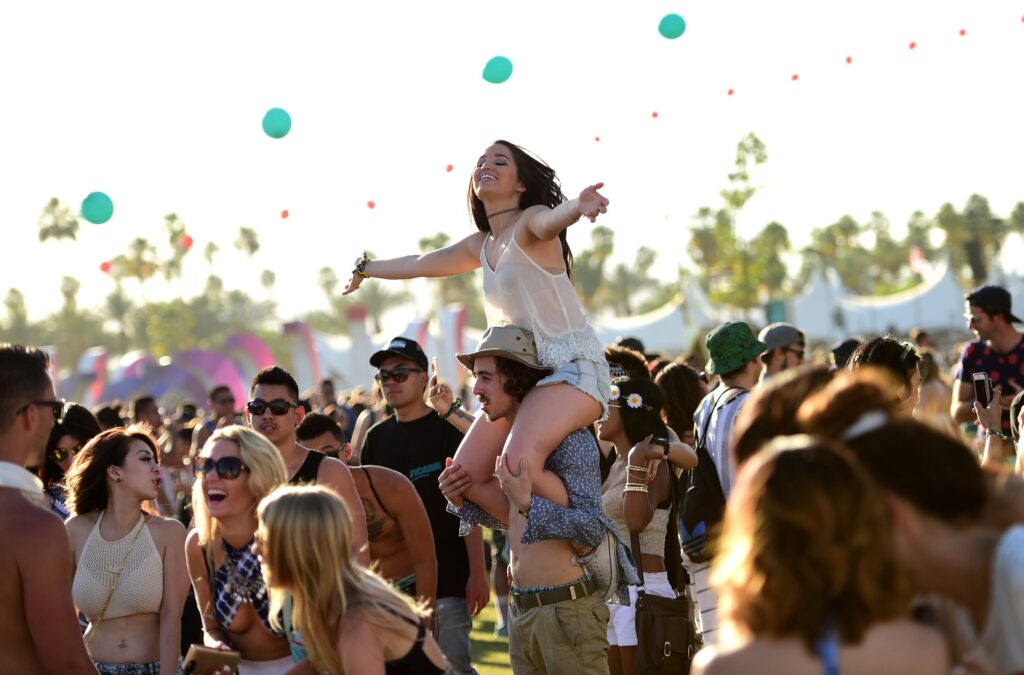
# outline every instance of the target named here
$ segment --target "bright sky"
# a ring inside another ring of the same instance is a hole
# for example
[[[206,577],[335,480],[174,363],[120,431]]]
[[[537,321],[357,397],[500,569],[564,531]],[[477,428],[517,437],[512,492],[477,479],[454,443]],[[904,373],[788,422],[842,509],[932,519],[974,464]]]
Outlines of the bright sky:
[[[604,181],[612,207],[600,222],[617,230],[617,259],[629,260],[639,244],[660,250],[659,269],[668,274],[684,256],[691,217],[701,205],[718,206],[738,140],[752,130],[766,143],[770,159],[755,178],[762,188],[741,216],[740,230],[748,236],[773,219],[786,225],[799,245],[812,229],[848,213],[863,221],[876,208],[890,217],[897,235],[915,208],[933,215],[944,200],[960,207],[974,191],[986,195],[997,213],[1005,216],[1024,195],[1021,70],[1024,60],[1024,3],[920,0],[843,2],[527,0],[511,3],[425,2],[133,2],[67,1],[4,3],[0,11],[0,130],[3,248],[0,293],[13,286],[23,290],[35,319],[58,307],[60,277],[70,273],[82,280],[81,302],[98,305],[113,286],[98,265],[123,251],[130,238],[144,235],[167,250],[162,216],[178,212],[195,241],[179,292],[196,293],[210,271],[200,253],[211,238],[223,249],[214,266],[229,288],[245,288],[260,297],[259,272],[275,269],[280,315],[287,319],[325,305],[315,275],[323,265],[336,265],[342,280],[364,247],[383,257],[415,252],[417,238],[443,230],[454,238],[473,232],[464,201],[471,165],[493,138],[504,137],[538,153],[557,170],[570,196],[591,182]],[[79,242],[38,244],[36,219],[51,196],[75,206],[91,191],[107,192],[115,204],[114,218],[102,226],[82,221]],[[270,107],[283,107],[293,116],[292,132],[280,141],[263,135],[260,120]],[[232,245],[241,224],[258,230],[263,248],[250,263]],[[498,86],[482,80],[482,67],[495,54],[513,62],[513,77]],[[670,11],[686,17],[687,31],[676,41],[659,36],[657,23]],[[582,222],[569,233],[574,250],[588,246],[590,225]],[[149,297],[166,297],[172,291],[160,280],[146,289]]]

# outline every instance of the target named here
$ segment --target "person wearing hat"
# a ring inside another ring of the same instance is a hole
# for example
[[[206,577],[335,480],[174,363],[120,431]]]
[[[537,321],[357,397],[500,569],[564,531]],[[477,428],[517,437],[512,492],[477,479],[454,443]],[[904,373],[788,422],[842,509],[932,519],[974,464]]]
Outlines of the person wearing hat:
[[[565,484],[565,503],[554,503],[534,493],[523,458],[518,477],[510,473],[505,452],[495,464],[501,492],[485,507],[462,496],[473,481],[467,472],[453,462],[442,475],[439,485],[451,504],[450,511],[459,515],[465,529],[477,525],[509,530],[512,584],[509,635],[510,662],[514,673],[608,673],[607,630],[609,611],[604,601],[605,593],[627,594],[628,583],[636,583],[636,570],[630,565],[622,539],[601,509],[599,451],[593,436],[585,428],[571,432],[550,455],[544,468]],[[521,328],[507,325],[488,328],[475,352],[456,356],[477,377],[473,391],[480,401],[482,413],[492,420],[513,421],[526,394],[552,370],[539,362],[533,335]],[[615,574],[602,580],[589,574],[576,554],[579,548],[597,549],[605,539],[616,549]]]
[[[1012,456],[1014,446],[1009,442],[1010,422],[1008,411],[1016,394],[1024,389],[1024,335],[1016,330],[1013,325],[1022,321],[1011,312],[1011,295],[1002,287],[989,285],[976,288],[965,296],[966,318],[969,328],[977,338],[966,346],[962,352],[953,387],[951,415],[957,423],[973,422],[975,418],[974,407],[975,399],[973,373],[987,372],[994,388],[998,388],[1003,416],[1001,429],[989,429],[984,433],[997,436],[1003,443],[1007,456]]]
[[[720,384],[703,398],[694,415],[697,446],[704,444],[715,465],[723,493],[728,498],[732,488],[736,467],[731,450],[731,438],[737,415],[749,396],[749,392],[758,382],[762,367],[761,355],[767,350],[767,345],[755,336],[748,324],[741,322],[725,322],[709,333],[705,343],[710,357],[705,369],[708,374],[720,376]],[[705,645],[714,644],[717,639],[717,598],[710,584],[710,563],[692,564],[692,575],[695,581]]]
[[[402,474],[412,482],[426,510],[434,538],[434,552],[437,559],[437,578],[433,617],[437,640],[454,673],[475,673],[469,653],[472,618],[489,604],[490,590],[486,569],[482,531],[475,527],[460,541],[459,522],[446,511],[447,503],[436,483],[448,459],[454,455],[464,435],[425,403],[425,396],[428,380],[428,359],[422,348],[414,339],[398,336],[370,357],[370,365],[377,369],[375,378],[386,401],[396,413],[372,427],[367,433],[360,455],[360,464],[383,466]],[[435,593],[417,580],[417,596],[431,598]]]
[[[763,364],[762,380],[767,379],[789,369],[800,365],[804,362],[806,342],[805,335],[791,323],[777,322],[769,325],[762,329],[757,338],[766,345],[766,352],[760,357]]]

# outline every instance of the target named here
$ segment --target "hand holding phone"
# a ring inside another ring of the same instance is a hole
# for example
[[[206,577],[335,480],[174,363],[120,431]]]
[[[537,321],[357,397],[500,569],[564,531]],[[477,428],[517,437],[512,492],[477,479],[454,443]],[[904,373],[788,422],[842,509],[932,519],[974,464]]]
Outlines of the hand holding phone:
[[[184,660],[183,673],[193,673],[197,675],[222,672],[225,667],[229,670],[223,672],[233,672],[240,660],[240,652],[232,650],[225,650],[192,644]]]
[[[993,397],[992,382],[987,372],[975,372],[973,375],[973,381],[975,393],[975,399],[978,405],[984,408],[988,408],[992,401]]]

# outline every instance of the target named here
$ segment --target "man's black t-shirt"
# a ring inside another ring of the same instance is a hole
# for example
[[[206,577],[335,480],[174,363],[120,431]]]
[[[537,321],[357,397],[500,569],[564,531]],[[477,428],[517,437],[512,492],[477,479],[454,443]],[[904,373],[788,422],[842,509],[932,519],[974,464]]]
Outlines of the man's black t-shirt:
[[[361,454],[361,464],[385,466],[405,475],[413,484],[423,502],[432,528],[438,566],[437,597],[465,597],[465,588],[469,573],[468,556],[464,542],[459,536],[459,519],[446,511],[447,502],[438,485],[438,477],[445,467],[445,458],[453,456],[463,437],[462,433],[432,410],[430,413],[410,422],[400,422],[394,417],[383,420],[368,431]]]

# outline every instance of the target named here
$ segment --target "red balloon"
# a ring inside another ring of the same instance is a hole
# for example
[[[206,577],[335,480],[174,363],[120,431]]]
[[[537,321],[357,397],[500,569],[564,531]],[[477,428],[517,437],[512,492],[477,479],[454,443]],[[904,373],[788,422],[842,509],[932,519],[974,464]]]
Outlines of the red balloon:
[[[847,64],[851,64],[852,62],[852,58],[853,57],[850,56],[846,57],[846,62]]]
[[[367,202],[367,207],[370,209],[374,209],[375,207],[375,202],[371,200]]]
[[[908,48],[912,50],[916,48],[916,41],[911,41]]]
[[[600,142],[600,140],[601,140],[599,136],[595,136],[594,138],[595,142]]]
[[[184,251],[189,251],[193,245],[194,242],[192,237],[187,234],[183,234],[181,238],[181,245]]]
[[[284,219],[288,218],[290,212],[286,209],[281,211],[281,218]]]
[[[448,164],[446,167],[446,172],[452,172],[454,167],[453,166],[452,164]]]
[[[656,118],[658,117],[658,113],[655,111],[656,112],[652,112],[652,118]]]
[[[108,261],[104,261],[99,265],[101,272],[106,273],[110,273],[112,269],[112,262]]]
[[[793,74],[791,78],[793,82],[794,81],[797,81],[799,76],[797,75],[799,74]]]
[[[732,89],[730,88],[727,93],[727,95],[732,96],[734,93],[734,89]]]
[[[966,30],[964,29],[960,29],[959,34],[961,36],[965,36],[966,34]]]

